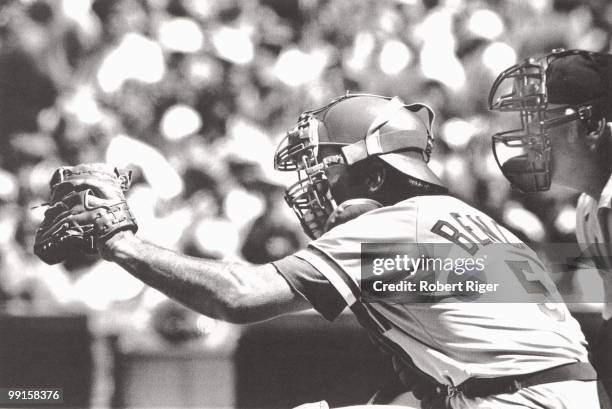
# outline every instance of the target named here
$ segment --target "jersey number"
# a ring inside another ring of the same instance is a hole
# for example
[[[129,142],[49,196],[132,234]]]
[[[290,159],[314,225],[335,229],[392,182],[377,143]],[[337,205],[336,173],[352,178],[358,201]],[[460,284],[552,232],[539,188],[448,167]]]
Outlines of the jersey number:
[[[519,261],[509,260],[505,260],[505,262],[508,266],[527,293],[532,294],[542,294],[545,299],[549,299],[550,294],[543,282],[539,278],[532,268],[528,261],[523,260]],[[565,314],[563,310],[559,309],[556,303],[545,302],[537,304],[541,311],[548,316],[558,321],[565,321]]]

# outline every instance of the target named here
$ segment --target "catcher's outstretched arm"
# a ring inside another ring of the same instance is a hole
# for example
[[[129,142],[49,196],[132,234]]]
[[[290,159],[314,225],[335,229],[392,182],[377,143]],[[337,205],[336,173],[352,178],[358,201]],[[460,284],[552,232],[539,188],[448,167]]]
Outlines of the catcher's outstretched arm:
[[[202,259],[182,255],[146,242],[138,238],[130,230],[118,233],[106,242],[100,250],[105,259],[116,262],[137,278],[198,312],[211,317],[235,323],[249,323],[263,320],[287,313],[311,308],[310,304],[301,296],[293,291],[285,280],[270,263],[258,266]]]

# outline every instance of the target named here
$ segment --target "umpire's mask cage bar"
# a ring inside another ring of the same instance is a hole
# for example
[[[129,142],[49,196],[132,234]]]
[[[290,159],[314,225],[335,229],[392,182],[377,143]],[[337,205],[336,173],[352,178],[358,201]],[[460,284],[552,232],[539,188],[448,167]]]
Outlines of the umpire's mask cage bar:
[[[495,159],[504,176],[510,181],[513,187],[526,193],[532,193],[549,190],[551,183],[551,142],[548,130],[576,120],[587,120],[593,115],[591,102],[577,106],[568,105],[556,106],[553,110],[549,106],[548,93],[546,85],[548,67],[556,59],[570,55],[586,53],[580,50],[564,50],[560,49],[540,58],[529,58],[503,71],[497,78],[491,88],[488,99],[489,109],[504,112],[519,112],[520,128],[496,133],[492,137],[492,148]]]

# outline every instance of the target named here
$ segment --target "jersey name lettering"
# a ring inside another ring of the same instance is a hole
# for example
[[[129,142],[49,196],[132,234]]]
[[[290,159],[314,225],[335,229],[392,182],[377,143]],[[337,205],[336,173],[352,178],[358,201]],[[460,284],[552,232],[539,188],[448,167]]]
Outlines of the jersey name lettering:
[[[491,219],[488,219],[489,225],[478,215],[468,215],[452,212],[450,215],[458,225],[455,225],[446,220],[439,219],[431,229],[431,232],[458,245],[472,256],[476,254],[480,248],[493,243],[506,243],[518,248],[524,248],[524,245],[520,243],[511,243],[504,234],[501,226]]]

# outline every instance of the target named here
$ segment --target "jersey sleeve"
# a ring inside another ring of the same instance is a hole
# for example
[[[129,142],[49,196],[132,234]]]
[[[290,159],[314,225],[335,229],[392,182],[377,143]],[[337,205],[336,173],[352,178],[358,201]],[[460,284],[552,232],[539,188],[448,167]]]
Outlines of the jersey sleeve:
[[[593,228],[593,230],[597,230],[594,243],[590,245],[591,252],[594,257],[595,265],[600,269],[602,273],[607,272],[612,270],[612,240],[611,236],[612,228],[612,210],[608,207],[600,207],[596,213],[598,229]]]
[[[379,245],[383,251],[388,243],[416,244],[405,248],[414,249],[414,256],[418,254],[416,243],[416,204],[411,201],[405,201],[400,204],[371,211],[359,217],[334,228],[316,240],[310,243],[307,249],[297,252],[295,256],[308,263],[328,280],[347,306],[351,307],[360,299],[362,243],[371,246]]]
[[[330,283],[319,271],[306,261],[294,255],[291,255],[272,263],[280,275],[283,276],[293,290],[309,301],[313,308],[329,321],[332,321],[343,311],[347,304]]]
[[[581,248],[583,250],[588,247],[588,244],[594,240],[596,223],[592,219],[596,217],[597,209],[597,202],[589,196],[583,193],[579,196],[576,208],[576,229],[575,233],[577,241]]]
[[[595,199],[583,193],[578,200],[576,211],[576,235],[577,241],[584,256],[590,259],[598,269],[603,271],[612,269],[612,248],[611,244],[612,220],[612,212],[608,202],[602,199],[599,203]]]
[[[599,236],[597,242],[603,244],[606,248],[606,256],[610,254],[610,243],[612,239],[611,235],[612,231],[612,174],[603,189],[598,200],[590,199],[595,202],[596,209],[595,216],[598,218],[596,222],[599,226],[598,233]],[[591,230],[596,230],[598,229],[591,228]],[[586,196],[584,193],[582,196]]]
[[[612,209],[608,208],[604,208],[599,210],[599,214],[598,215],[600,219],[602,228],[602,234],[604,242],[609,246],[612,241]]]

